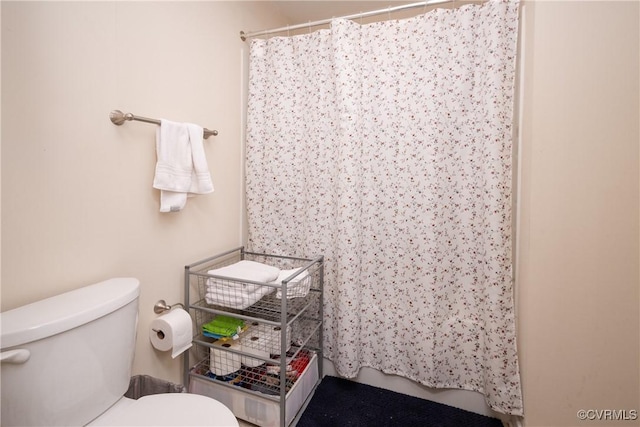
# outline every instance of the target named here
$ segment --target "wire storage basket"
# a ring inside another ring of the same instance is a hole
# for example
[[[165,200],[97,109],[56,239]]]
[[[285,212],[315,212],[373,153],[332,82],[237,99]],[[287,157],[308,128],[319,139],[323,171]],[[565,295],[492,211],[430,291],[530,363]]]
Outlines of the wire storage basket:
[[[220,400],[232,409],[237,417],[258,425],[288,426],[299,414],[299,410],[322,377],[322,339],[323,257],[303,258],[249,252],[240,247],[195,263],[185,267],[185,306],[189,308],[195,327],[194,345],[185,359],[185,383],[191,392],[208,395]]]

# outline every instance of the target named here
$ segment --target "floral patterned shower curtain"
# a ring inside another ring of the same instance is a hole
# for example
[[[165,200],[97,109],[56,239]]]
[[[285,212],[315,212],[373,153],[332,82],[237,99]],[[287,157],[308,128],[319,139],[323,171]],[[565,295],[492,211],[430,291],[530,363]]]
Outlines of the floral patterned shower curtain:
[[[363,25],[339,18],[333,21],[330,29],[292,37],[279,37],[251,42],[247,139],[246,190],[250,248],[257,251],[308,256],[325,254],[325,353],[342,376],[354,377],[362,366],[406,377],[432,387],[481,391],[492,408],[506,414],[523,415],[516,347],[511,268],[512,262],[512,129],[518,2],[493,0],[485,4],[435,10],[413,18]]]

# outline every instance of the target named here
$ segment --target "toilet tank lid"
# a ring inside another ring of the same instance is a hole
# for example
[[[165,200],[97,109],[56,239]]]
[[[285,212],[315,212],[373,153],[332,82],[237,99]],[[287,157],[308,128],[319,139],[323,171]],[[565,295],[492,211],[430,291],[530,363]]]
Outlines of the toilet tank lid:
[[[21,345],[66,331],[94,320],[114,311],[136,299],[139,295],[139,281],[134,278],[113,278],[58,295],[4,312],[0,313],[0,348],[5,349]]]

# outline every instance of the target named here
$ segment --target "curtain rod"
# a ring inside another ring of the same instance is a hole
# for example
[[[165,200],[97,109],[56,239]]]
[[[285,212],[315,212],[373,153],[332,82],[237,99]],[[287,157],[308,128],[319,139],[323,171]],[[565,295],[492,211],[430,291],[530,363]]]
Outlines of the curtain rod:
[[[338,19],[355,19],[362,18],[389,13],[412,8],[423,7],[451,2],[455,2],[455,0],[429,0],[425,1],[392,7],[389,8],[365,12],[339,17]],[[335,18],[329,18],[312,22],[273,29],[259,31],[246,33],[244,31],[240,31],[240,37],[243,42],[248,38],[299,29],[328,24]]]
[[[130,113],[124,113],[119,110],[112,110],[109,116],[112,123],[119,126],[125,123],[125,121],[130,121],[134,120],[153,124],[161,125],[161,121],[159,119],[147,118],[148,117],[137,116]],[[210,136],[218,136],[218,130],[211,130],[204,128],[203,131],[203,138],[206,139]]]

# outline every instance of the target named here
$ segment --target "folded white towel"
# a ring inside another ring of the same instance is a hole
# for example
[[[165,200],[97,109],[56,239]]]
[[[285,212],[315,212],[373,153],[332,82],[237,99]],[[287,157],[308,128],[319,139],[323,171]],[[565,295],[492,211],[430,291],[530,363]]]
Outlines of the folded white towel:
[[[233,308],[242,308],[244,303],[244,299],[242,294],[232,294],[217,290],[213,290],[206,292],[205,297],[206,303],[212,305],[216,305]]]
[[[203,142],[203,127],[196,125],[187,123],[191,144],[193,167],[191,186],[188,193],[199,194],[207,194],[213,192],[214,188],[206,159]]]
[[[203,144],[203,127],[188,123],[175,123],[161,118],[161,124],[156,133],[156,141],[157,161],[153,185],[154,188],[161,190],[161,212],[173,212],[182,210],[185,206],[188,193],[201,194],[212,193],[214,190],[207,164]]]
[[[274,288],[267,286],[257,286],[256,290],[248,291],[240,291],[236,289],[231,289],[223,287],[208,287],[205,296],[206,304],[217,305],[237,309],[245,309],[258,302],[261,298],[270,293],[273,292]]]
[[[221,276],[232,279],[243,281],[247,280],[250,281],[268,283],[277,279],[280,273],[280,269],[258,262],[246,260],[242,260],[230,265],[206,272],[211,275]]]
[[[298,269],[286,270],[282,270],[277,278],[274,282],[275,284],[282,285],[282,281],[297,273],[299,273],[288,282],[287,285],[286,297],[287,299],[299,297],[305,297],[309,292],[311,284],[311,277],[307,270],[303,270],[299,267]],[[282,291],[280,287],[277,290],[276,298],[282,298]]]
[[[207,271],[208,274],[222,277],[220,278],[209,278],[206,283],[206,292],[205,299],[208,304],[219,305],[232,308],[243,309],[248,307],[254,304],[264,296],[274,291],[274,287],[252,283],[243,283],[246,281],[265,283],[270,283],[279,276],[280,272],[278,268],[254,261],[242,260],[231,265]]]

